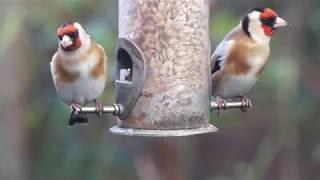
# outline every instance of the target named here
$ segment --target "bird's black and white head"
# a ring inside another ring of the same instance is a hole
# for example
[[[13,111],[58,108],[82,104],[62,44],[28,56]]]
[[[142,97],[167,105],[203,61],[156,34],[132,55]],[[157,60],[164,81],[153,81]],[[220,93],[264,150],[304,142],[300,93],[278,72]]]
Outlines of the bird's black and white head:
[[[80,24],[76,22],[71,22],[73,23],[67,23],[60,26],[57,31],[57,35],[59,39],[59,47],[65,52],[71,52],[84,48],[90,41],[90,37],[88,34]]]
[[[278,28],[287,26],[288,24],[284,19],[280,18],[276,12],[270,8],[254,8],[243,18],[242,23],[242,27],[245,33],[250,37],[254,39],[265,40],[269,40],[272,36],[275,30]]]

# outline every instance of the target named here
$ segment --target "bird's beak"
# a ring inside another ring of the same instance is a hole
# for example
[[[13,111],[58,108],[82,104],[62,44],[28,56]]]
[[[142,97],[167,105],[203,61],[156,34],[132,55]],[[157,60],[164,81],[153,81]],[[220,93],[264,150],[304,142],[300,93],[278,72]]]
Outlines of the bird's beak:
[[[276,21],[274,25],[274,28],[284,27],[289,25],[288,22],[287,22],[283,19],[279,17],[278,18],[277,16]]]
[[[64,48],[66,48],[72,45],[73,43],[70,37],[66,35],[64,35],[60,43],[62,44],[60,45]]]

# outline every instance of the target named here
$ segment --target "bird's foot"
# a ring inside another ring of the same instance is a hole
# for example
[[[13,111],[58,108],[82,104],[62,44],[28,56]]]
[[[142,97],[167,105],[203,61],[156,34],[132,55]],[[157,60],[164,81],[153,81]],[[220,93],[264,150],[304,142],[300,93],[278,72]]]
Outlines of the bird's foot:
[[[78,113],[81,111],[82,106],[78,104],[72,103],[70,106],[72,110],[69,120],[69,125],[72,126],[77,123],[84,124],[84,123],[88,123],[88,121],[87,114]]]
[[[70,106],[73,114],[78,114],[81,110],[82,106],[78,104],[74,103],[73,102]]]
[[[243,112],[247,112],[247,108],[251,108],[252,106],[252,101],[246,96],[240,96],[242,104],[241,108],[239,109]]]
[[[103,113],[104,106],[96,100],[94,101],[95,105],[95,106],[97,113],[98,116],[101,117]]]
[[[216,96],[217,110],[217,114],[220,114],[221,110],[226,110],[227,108],[227,104],[226,100],[225,100],[221,97],[220,96]]]

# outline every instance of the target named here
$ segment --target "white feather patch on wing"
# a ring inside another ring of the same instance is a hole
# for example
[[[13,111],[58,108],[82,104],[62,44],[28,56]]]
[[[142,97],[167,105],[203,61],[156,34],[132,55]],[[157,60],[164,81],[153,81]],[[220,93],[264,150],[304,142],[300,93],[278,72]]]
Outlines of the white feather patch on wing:
[[[228,55],[229,50],[232,46],[234,42],[234,40],[230,40],[226,41],[222,41],[217,47],[213,54],[211,59],[217,62],[211,62],[218,66],[218,69],[222,70],[225,64],[226,59]],[[213,59],[213,57],[216,57],[216,59]]]
[[[53,56],[51,61],[49,65],[50,65],[50,69],[52,78],[55,86],[56,86],[56,80],[57,78],[55,73],[56,71],[56,66],[54,64],[56,60],[57,53],[56,52]]]

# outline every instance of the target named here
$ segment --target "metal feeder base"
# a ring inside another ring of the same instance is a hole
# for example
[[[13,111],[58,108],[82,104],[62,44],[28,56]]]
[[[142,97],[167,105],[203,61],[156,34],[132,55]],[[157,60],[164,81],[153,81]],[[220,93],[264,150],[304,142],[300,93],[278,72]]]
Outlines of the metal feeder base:
[[[193,129],[188,129],[168,130],[151,130],[139,129],[127,128],[123,128],[116,126],[110,128],[110,132],[113,134],[129,136],[137,136],[156,137],[164,137],[177,136],[175,137],[182,136],[187,136],[201,134],[210,133],[218,131],[218,128],[210,124],[206,127],[204,127]]]

